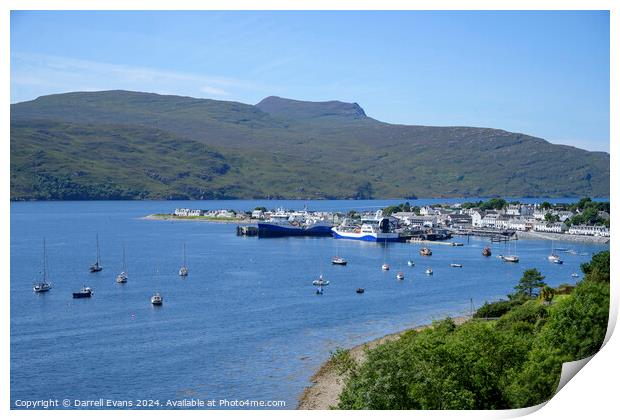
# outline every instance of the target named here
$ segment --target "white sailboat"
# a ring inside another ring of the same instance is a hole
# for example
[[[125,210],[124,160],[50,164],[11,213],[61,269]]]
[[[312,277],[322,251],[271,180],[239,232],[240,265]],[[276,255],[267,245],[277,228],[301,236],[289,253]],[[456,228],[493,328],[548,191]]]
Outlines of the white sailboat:
[[[388,271],[390,268],[389,264],[387,264],[387,240],[386,238],[384,245],[384,262],[381,267],[382,271]]]
[[[122,269],[121,273],[116,276],[116,283],[126,283],[128,279],[128,277],[126,267],[126,261],[125,248],[123,245],[123,256]]]
[[[409,249],[409,258],[407,264],[409,267],[413,267],[415,266],[415,262],[412,260],[411,253],[411,249]],[[411,248],[410,246],[409,248]]]
[[[548,257],[548,260],[551,262],[555,264],[563,264],[563,262],[559,256],[559,255],[556,254],[554,248],[554,242],[552,239],[551,244],[551,253]]]
[[[184,242],[183,247],[183,264],[179,270],[178,275],[179,273],[179,276],[183,277],[187,276],[189,271],[187,266],[186,259],[186,247]]]
[[[52,284],[48,281],[47,265],[46,248],[46,243],[44,238],[43,241],[43,276],[42,280],[38,282],[33,285],[33,291],[37,293],[47,292],[52,288]]]
[[[515,251],[513,255],[501,256],[502,260],[505,262],[510,262],[515,263],[519,262],[519,258],[517,254],[516,256],[516,239],[515,242]]]
[[[160,294],[159,292],[155,292],[155,294],[151,296],[150,301],[152,305],[157,306],[161,306],[163,303],[163,298]],[[155,278],[157,284],[158,282],[158,277],[159,271],[157,268],[155,275]]]

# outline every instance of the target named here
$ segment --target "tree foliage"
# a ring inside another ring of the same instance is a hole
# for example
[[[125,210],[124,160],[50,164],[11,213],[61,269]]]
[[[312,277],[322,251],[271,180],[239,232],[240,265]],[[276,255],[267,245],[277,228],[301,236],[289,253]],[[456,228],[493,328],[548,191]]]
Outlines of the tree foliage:
[[[404,334],[401,339],[378,346],[367,353],[367,360],[352,371],[340,396],[338,408],[347,409],[500,409],[524,407],[542,403],[551,397],[556,390],[560,375],[562,363],[593,355],[601,346],[606,332],[609,312],[609,252],[596,254],[590,263],[584,265],[585,280],[578,284],[570,295],[555,300],[551,289],[544,284],[542,275],[535,269],[526,270],[518,286],[521,298],[486,304],[476,313],[476,317],[487,317],[491,314],[501,316],[496,322],[475,318],[458,327],[450,319],[434,324],[434,328]],[[535,288],[542,288],[541,295],[552,303],[547,305],[540,299],[522,298],[528,295],[532,296]]]

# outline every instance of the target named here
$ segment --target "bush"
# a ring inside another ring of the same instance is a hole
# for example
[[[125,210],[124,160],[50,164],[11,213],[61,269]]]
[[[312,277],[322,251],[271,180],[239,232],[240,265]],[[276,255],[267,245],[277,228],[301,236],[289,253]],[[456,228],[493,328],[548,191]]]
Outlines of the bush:
[[[497,322],[497,328],[502,329],[510,329],[515,324],[523,322],[534,326],[538,329],[547,317],[547,309],[542,305],[540,301],[534,300],[530,300],[514,308],[501,317]]]
[[[500,317],[509,311],[516,306],[520,305],[522,301],[516,300],[501,300],[494,302],[490,303],[486,302],[478,309],[474,315],[474,318],[495,318]]]

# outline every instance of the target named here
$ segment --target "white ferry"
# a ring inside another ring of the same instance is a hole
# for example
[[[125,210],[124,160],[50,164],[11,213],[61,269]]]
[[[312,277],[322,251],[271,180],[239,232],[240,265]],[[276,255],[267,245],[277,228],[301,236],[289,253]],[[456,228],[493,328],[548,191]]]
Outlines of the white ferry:
[[[363,218],[360,225],[350,226],[345,224],[331,229],[333,237],[337,239],[347,239],[377,242],[400,242],[399,233],[394,231],[390,222],[390,218],[381,216],[381,211],[378,211],[374,218]]]

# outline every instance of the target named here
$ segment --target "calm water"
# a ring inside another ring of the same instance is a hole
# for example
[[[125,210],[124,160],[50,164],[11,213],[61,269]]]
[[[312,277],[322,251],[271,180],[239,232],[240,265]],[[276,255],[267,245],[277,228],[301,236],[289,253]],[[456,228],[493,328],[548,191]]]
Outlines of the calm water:
[[[256,206],[302,208],[306,202],[243,201],[200,202],[52,202],[11,204],[11,399],[99,399],[169,399],[192,398],[284,400],[292,410],[314,370],[338,347],[348,347],[404,328],[422,324],[445,316],[469,313],[470,297],[476,306],[510,293],[525,268],[537,267],[551,286],[573,281],[570,276],[588,256],[562,254],[565,264],[560,266],[546,262],[551,243],[543,241],[518,241],[519,264],[502,263],[495,255],[508,252],[505,245],[493,245],[494,256],[486,259],[480,255],[488,240],[457,238],[465,247],[433,246],[433,257],[420,257],[417,246],[406,244],[375,244],[326,238],[295,238],[265,239],[236,237],[234,224],[151,221],[139,219],[146,214],[171,211],[175,207],[252,209]],[[311,210],[377,209],[402,200],[384,201],[327,201],[307,202]],[[35,295],[30,288],[41,269],[42,237],[46,237],[50,277],[54,286],[50,293]],[[92,275],[87,268],[95,259],[95,233],[99,233],[103,271]],[[123,243],[126,248],[129,282],[121,286],[113,278],[120,271]],[[605,246],[558,242],[554,245],[590,253],[609,248]],[[175,275],[182,261],[182,243],[186,243],[190,276],[184,280]],[[85,284],[95,289],[92,299],[73,300],[70,293]],[[331,283],[319,297],[311,282],[322,272]],[[164,295],[164,307],[153,308],[148,301],[154,290]],[[348,267],[332,266],[329,261],[337,253],[349,259]],[[385,257],[393,269],[387,273],[379,269]],[[405,271],[406,279],[400,283],[394,278],[398,270]],[[410,254],[417,264],[412,269],[405,265]],[[428,265],[436,272],[431,278],[423,272]],[[464,264],[462,269],[448,267],[453,261]],[[367,290],[362,296],[354,292],[359,286]],[[418,200],[417,204],[449,200]]]

